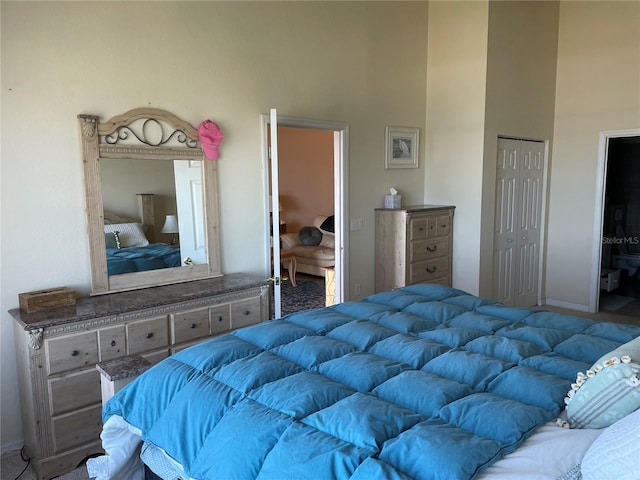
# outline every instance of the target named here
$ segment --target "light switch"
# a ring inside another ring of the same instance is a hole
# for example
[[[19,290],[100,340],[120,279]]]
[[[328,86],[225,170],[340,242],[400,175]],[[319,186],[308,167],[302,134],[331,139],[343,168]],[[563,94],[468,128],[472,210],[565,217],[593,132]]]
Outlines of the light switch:
[[[356,219],[352,219],[350,223],[350,230],[353,231],[357,231],[362,230],[362,219],[360,218],[354,218]]]

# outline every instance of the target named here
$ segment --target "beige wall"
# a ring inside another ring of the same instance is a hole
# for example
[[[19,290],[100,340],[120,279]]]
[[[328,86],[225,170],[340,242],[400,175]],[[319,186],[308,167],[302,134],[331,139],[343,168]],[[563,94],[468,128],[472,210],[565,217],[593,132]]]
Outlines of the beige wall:
[[[425,203],[443,203],[455,205],[453,244],[453,285],[474,294],[478,294],[483,147],[484,142],[488,19],[488,1],[468,2],[431,2],[429,7],[428,50],[426,162]]]
[[[590,282],[592,275],[592,252],[599,247],[600,238],[594,236],[593,228],[596,211],[595,207],[599,135],[603,131],[640,128],[640,2],[563,2],[560,7],[560,19],[553,159],[551,169],[546,287],[547,302],[587,310],[590,298]]]
[[[333,131],[296,128],[289,127],[278,127],[278,148],[280,203],[282,209],[280,213],[281,219],[285,220],[288,232],[298,232],[301,227],[313,225],[313,221],[317,215],[330,215],[334,213],[334,150]]]
[[[488,297],[492,294],[493,245],[497,136],[503,135],[546,140],[552,139],[553,126],[558,18],[558,3],[552,2],[431,2],[429,10],[429,30],[427,96],[427,164],[425,197],[427,203],[447,202],[455,205],[454,232],[453,283],[455,287]]]
[[[493,293],[493,244],[495,212],[495,188],[497,141],[499,135],[548,141],[550,145],[553,137],[559,6],[557,2],[501,2],[490,3],[487,67],[487,91],[486,98],[483,178],[479,292],[481,296],[491,297]]]
[[[264,241],[263,182],[265,173],[261,160],[260,115],[275,106],[281,115],[349,123],[350,130],[349,171],[349,217],[363,219],[363,230],[352,233],[349,260],[351,283],[361,283],[363,296],[373,292],[373,213],[390,186],[397,186],[407,202],[420,203],[424,196],[424,161],[418,171],[384,171],[384,125],[409,125],[424,129],[425,111],[427,3],[418,2],[0,2],[2,79],[1,92],[2,135],[1,270],[1,447],[18,447],[22,439],[11,319],[6,310],[16,307],[18,292],[66,285],[85,295],[90,284],[77,114],[96,113],[105,119],[135,107],[149,106],[167,109],[195,125],[207,118],[217,121],[224,133],[219,170],[223,271],[264,273],[267,251]]]

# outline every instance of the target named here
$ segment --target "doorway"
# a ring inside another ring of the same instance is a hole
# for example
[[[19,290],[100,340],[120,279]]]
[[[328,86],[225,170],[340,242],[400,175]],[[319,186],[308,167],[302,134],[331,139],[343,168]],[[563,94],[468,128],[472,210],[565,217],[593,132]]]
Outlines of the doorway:
[[[348,271],[345,256],[348,250],[344,224],[347,208],[348,125],[344,123],[294,118],[277,115],[278,136],[282,129],[298,131],[301,137],[322,139],[324,149],[330,157],[326,167],[330,171],[321,173],[324,178],[322,184],[324,193],[318,193],[323,198],[327,191],[331,190],[329,198],[314,200],[301,198],[300,186],[292,185],[287,186],[287,182],[295,182],[297,177],[301,182],[306,174],[313,179],[319,172],[313,173],[313,168],[309,168],[309,174],[305,170],[305,165],[312,160],[313,155],[305,155],[296,159],[297,163],[290,165],[297,173],[286,172],[283,176],[282,156],[281,151],[287,150],[287,136],[278,139],[278,161],[280,172],[278,176],[279,184],[285,176],[284,193],[281,187],[274,187],[280,190],[277,202],[265,201],[265,218],[269,227],[272,216],[268,205],[278,205],[278,215],[283,221],[279,229],[287,235],[296,235],[302,226],[311,226],[322,215],[333,215],[335,244],[333,251],[335,258],[333,268],[326,276],[323,270],[322,275],[314,279],[321,282],[322,301],[329,299],[327,284],[330,280],[331,291],[336,304],[344,300],[344,285],[348,283]],[[271,181],[269,131],[271,127],[270,115],[262,115],[263,133],[263,149],[265,200],[271,193]],[[272,243],[271,229],[265,233],[266,256],[265,270],[270,273],[272,268],[270,251]],[[305,275],[296,273],[296,282],[298,286],[288,289],[298,293],[299,279]],[[312,195],[316,184],[301,193]],[[290,267],[291,263],[287,262],[283,267]],[[293,284],[287,281],[287,287]],[[318,276],[317,270],[313,275]]]
[[[605,135],[603,150],[603,173],[601,215],[602,224],[598,237],[601,247],[600,255],[597,311],[640,317],[640,131]]]

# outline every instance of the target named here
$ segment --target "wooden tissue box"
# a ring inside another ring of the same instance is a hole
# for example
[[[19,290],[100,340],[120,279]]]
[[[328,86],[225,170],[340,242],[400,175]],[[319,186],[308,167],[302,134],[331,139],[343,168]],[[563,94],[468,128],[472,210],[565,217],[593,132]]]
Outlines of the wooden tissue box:
[[[23,312],[30,313],[62,307],[76,305],[76,300],[75,291],[67,287],[56,288],[29,292],[19,294],[19,304],[20,308]]]

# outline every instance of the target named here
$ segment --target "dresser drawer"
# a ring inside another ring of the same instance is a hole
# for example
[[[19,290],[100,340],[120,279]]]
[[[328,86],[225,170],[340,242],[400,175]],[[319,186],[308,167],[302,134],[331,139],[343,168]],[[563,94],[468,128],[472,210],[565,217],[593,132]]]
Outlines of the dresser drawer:
[[[450,216],[446,215],[447,216],[438,216],[436,220],[436,229],[435,236],[448,236],[451,230],[451,220],[452,220]]]
[[[120,325],[103,329],[98,331],[98,339],[100,351],[100,361],[108,360],[126,355],[125,329],[124,325]]]
[[[445,256],[449,254],[449,240],[446,236],[445,238],[440,238],[416,241],[410,243],[409,261],[412,262]]]
[[[442,258],[417,262],[410,264],[410,284],[417,283],[428,282],[449,275],[449,257],[444,257]]]
[[[209,336],[209,308],[198,309],[174,314],[171,314],[172,344],[180,343],[198,338]]]
[[[51,414],[56,415],[100,402],[101,397],[100,374],[95,368],[81,372],[67,375],[49,380],[49,395]]]
[[[259,296],[252,298],[232,303],[231,306],[231,325],[233,329],[239,328],[261,322],[260,313],[261,315],[260,300]]]
[[[96,331],[91,331],[83,333],[47,340],[45,341],[47,354],[48,373],[51,374],[75,369],[94,364],[98,362],[98,349]]]
[[[126,326],[127,332],[128,354],[140,353],[155,349],[158,349],[164,346],[168,346],[168,330],[167,317],[163,316],[141,321],[131,323]]]
[[[423,217],[419,217],[411,218],[410,221],[409,228],[410,240],[419,240],[427,238],[428,227],[428,223],[429,217],[421,216]]]
[[[102,429],[101,404],[97,406],[85,409],[66,415],[59,416],[52,419],[52,431],[55,451],[59,452],[75,446],[95,441],[100,435]]]
[[[230,304],[224,304],[210,308],[211,334],[219,334],[231,330],[231,323]]]
[[[154,365],[165,359],[169,357],[169,349],[163,349],[153,352],[148,352],[140,355],[148,361],[153,365]]]

